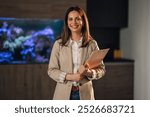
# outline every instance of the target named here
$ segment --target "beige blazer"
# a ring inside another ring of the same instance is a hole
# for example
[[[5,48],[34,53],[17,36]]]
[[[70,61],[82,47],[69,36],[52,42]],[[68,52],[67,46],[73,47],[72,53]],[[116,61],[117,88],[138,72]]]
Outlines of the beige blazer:
[[[68,100],[70,99],[70,95],[72,86],[72,82],[70,81],[66,81],[60,82],[59,75],[63,73],[61,72],[69,73],[73,73],[72,55],[71,47],[72,46],[68,44],[67,46],[61,46],[60,43],[61,40],[56,40],[53,46],[53,48],[51,54],[51,55],[48,68],[48,73],[49,77],[56,81],[57,82],[55,90],[53,99],[56,100]],[[81,100],[93,100],[94,98],[94,93],[92,83],[93,78],[85,78],[80,81],[80,85],[81,84],[79,87],[80,97]],[[93,51],[97,49],[99,49],[97,44],[95,40],[91,40],[89,44],[85,47],[82,48],[81,59],[81,64],[84,64],[85,62],[88,58],[92,52]],[[96,79],[98,79],[102,77],[105,73],[105,67],[103,62],[101,62],[101,66],[100,67],[96,69],[97,77]]]

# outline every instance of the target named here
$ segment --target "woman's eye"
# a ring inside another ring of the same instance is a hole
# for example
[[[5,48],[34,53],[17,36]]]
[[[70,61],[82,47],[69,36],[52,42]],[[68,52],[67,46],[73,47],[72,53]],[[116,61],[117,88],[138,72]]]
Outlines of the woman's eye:
[[[76,20],[79,21],[82,19],[78,17]]]
[[[74,20],[72,18],[68,18],[69,22],[70,21]]]
[[[82,19],[79,17],[75,17],[77,18],[68,18],[68,21],[73,21],[73,20],[77,21],[81,21]]]

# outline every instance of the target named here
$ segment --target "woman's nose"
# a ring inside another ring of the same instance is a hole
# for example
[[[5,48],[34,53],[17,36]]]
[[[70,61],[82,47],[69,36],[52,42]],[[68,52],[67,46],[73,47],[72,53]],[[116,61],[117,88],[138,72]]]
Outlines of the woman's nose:
[[[73,23],[77,23],[76,18],[75,20],[74,18]]]

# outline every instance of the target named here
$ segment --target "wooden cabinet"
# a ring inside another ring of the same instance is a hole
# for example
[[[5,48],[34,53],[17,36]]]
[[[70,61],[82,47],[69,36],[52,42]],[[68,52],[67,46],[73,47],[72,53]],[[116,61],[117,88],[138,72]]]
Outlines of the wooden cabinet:
[[[52,99],[56,83],[51,79],[48,77],[47,73],[47,69],[48,65],[46,64],[29,64],[19,65],[15,64],[17,65],[0,65],[0,99],[6,99],[4,100],[10,99],[8,100],[16,99],[20,100],[21,99],[27,100],[42,99]],[[93,82],[94,87],[95,91],[95,96],[97,100],[104,99],[133,99],[133,70],[134,66],[133,63],[121,63],[119,62],[115,63],[107,62],[106,64],[105,62],[107,72],[106,73],[106,74],[102,79],[94,81]]]
[[[17,65],[0,65],[0,74],[1,72],[0,79],[0,99],[16,99],[20,100],[24,99],[26,100],[39,99],[52,99],[54,91],[55,86],[55,82],[47,76],[47,64],[27,64],[19,65],[15,64]]]
[[[95,91],[95,97],[96,99],[109,100],[118,100],[125,99],[123,100],[133,99],[133,86],[134,70],[134,66],[133,62],[107,62],[106,64],[105,62],[106,68],[106,73],[105,75],[102,79],[94,81],[93,82],[94,87]]]

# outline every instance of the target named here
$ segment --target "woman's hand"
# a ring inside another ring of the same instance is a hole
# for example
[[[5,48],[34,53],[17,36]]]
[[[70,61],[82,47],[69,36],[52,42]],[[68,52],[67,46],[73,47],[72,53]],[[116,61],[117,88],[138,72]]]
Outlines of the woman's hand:
[[[83,77],[80,73],[70,74],[69,72],[66,76],[66,80],[74,81],[79,82]]]
[[[93,73],[92,70],[91,70],[87,67],[86,67],[83,65],[81,65],[78,71],[78,73],[72,74],[73,73],[68,73],[65,78],[66,78],[66,80],[79,82],[80,80],[86,76],[87,77],[92,77]]]
[[[92,77],[93,73],[89,68],[84,66],[85,65],[81,65],[79,69],[79,73],[83,76],[90,77]]]

